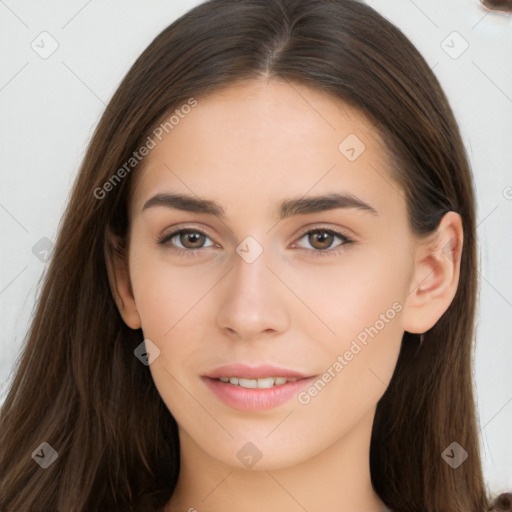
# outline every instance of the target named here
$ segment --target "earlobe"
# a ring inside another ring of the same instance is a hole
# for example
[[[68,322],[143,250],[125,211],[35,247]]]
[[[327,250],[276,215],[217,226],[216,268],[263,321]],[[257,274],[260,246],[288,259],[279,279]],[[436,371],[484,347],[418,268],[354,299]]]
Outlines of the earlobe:
[[[450,305],[457,291],[460,271],[460,265],[463,243],[463,234],[462,223],[460,215],[454,212],[448,212],[442,218],[435,233],[418,242],[414,271],[406,301],[404,315],[404,330],[413,333],[423,333],[432,328]]]
[[[118,309],[123,319],[127,326],[134,330],[141,328],[141,320],[136,305],[130,280],[126,253],[126,249],[122,244],[117,236],[107,231],[105,246],[105,258],[110,288]]]

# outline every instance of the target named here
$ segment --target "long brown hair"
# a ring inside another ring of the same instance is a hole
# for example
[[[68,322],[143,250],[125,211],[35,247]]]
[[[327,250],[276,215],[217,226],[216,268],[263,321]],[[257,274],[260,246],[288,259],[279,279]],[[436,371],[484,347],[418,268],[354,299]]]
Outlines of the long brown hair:
[[[157,510],[165,505],[171,497],[179,472],[179,442],[176,423],[157,392],[148,369],[133,354],[143,339],[142,331],[128,329],[117,310],[108,279],[107,264],[114,251],[125,254],[128,228],[127,206],[137,165],[113,183],[112,176],[132,157],[164,115],[234,81],[256,79],[264,75],[318,89],[353,106],[370,119],[386,143],[396,180],[401,184],[407,202],[411,228],[418,235],[433,232],[445,211],[456,211],[462,216],[464,235],[459,287],[450,307],[419,344],[418,336],[405,333],[395,373],[377,408],[370,448],[371,477],[376,492],[393,512],[482,512],[491,508],[482,476],[471,367],[477,287],[474,194],[468,159],[451,108],[432,70],[404,34],[369,6],[354,0],[211,0],[192,9],[159,34],[132,66],[111,100],[93,136],[64,215],[21,358],[1,412],[0,435],[0,510],[7,511]],[[57,460],[46,469],[39,468],[30,455],[44,441],[59,453]],[[443,459],[442,452],[455,441],[470,455],[456,470]]]

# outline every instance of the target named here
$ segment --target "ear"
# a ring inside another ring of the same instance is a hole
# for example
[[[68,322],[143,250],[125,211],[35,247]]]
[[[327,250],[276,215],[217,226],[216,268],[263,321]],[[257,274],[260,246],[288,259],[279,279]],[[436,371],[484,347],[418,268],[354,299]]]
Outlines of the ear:
[[[442,218],[435,232],[427,237],[419,240],[416,252],[415,264],[408,294],[405,303],[403,318],[405,330],[412,333],[423,333],[432,328],[450,305],[457,291],[460,271],[460,264],[463,242],[463,234],[462,223],[460,215],[454,212],[448,212]]]
[[[128,265],[127,248],[123,240],[118,236],[107,230],[105,242],[105,258],[110,288],[119,311],[126,325],[132,329],[137,329],[141,328],[141,321],[135,301],[131,285]]]

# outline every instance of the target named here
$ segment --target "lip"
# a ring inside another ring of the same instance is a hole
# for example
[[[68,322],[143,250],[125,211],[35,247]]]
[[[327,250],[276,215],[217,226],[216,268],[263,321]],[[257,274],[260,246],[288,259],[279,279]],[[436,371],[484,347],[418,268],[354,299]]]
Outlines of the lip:
[[[300,372],[271,365],[252,366],[241,364],[232,364],[219,367],[201,378],[208,388],[221,400],[231,408],[244,411],[268,410],[277,407],[297,395],[299,391],[312,382],[317,376],[308,376]],[[237,377],[255,379],[269,377],[279,377],[294,378],[298,380],[266,389],[246,388],[217,380],[221,377]]]
[[[255,379],[269,377],[279,377],[303,379],[311,376],[296,371],[268,364],[254,365],[239,364],[230,364],[221,366],[204,376],[214,379],[217,379],[221,377],[237,377]]]

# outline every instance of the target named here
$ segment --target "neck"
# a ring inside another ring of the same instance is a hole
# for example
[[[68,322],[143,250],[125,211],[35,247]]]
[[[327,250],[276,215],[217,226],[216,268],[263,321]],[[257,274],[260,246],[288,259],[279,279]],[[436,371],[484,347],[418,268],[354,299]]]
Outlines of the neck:
[[[177,486],[165,512],[233,512],[243,510],[247,512],[275,512],[284,510],[302,512],[318,512],[328,510],[334,512],[385,512],[386,507],[373,490],[371,483],[369,463],[369,449],[374,413],[373,409],[359,424],[341,437],[326,443],[326,448],[315,456],[290,466],[273,469],[242,469],[228,466],[209,456],[185,433],[180,431],[181,457],[180,473]]]

